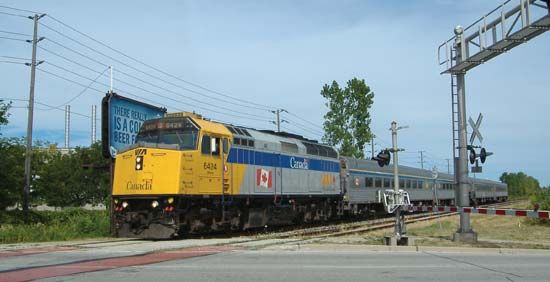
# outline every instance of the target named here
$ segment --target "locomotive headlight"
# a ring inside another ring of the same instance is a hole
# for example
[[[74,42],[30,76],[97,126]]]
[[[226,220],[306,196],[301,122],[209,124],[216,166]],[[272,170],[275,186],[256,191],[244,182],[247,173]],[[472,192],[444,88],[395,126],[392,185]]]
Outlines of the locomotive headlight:
[[[155,208],[159,206],[159,202],[155,200],[151,203],[152,208]]]
[[[174,202],[174,199],[175,198],[171,197],[167,199],[167,201],[170,205],[171,204]]]
[[[122,207],[125,208],[129,205],[127,201],[123,201],[125,202],[122,202]]]
[[[136,159],[135,169],[138,170],[142,170],[143,168],[144,157],[142,156],[137,156]]]

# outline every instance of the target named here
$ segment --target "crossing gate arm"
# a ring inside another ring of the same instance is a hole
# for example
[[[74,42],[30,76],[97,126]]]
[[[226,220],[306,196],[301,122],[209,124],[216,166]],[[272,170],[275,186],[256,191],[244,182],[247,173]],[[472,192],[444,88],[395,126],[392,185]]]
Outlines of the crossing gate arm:
[[[484,208],[465,207],[447,206],[409,206],[408,210],[411,212],[421,211],[422,212],[461,212],[475,214],[497,215],[508,216],[524,217],[533,218],[550,218],[550,211],[542,210],[538,210],[510,209]]]

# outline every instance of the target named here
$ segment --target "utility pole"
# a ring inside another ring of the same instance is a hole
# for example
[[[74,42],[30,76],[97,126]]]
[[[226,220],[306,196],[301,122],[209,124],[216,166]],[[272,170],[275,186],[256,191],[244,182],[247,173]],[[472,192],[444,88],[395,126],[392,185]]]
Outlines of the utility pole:
[[[446,160],[447,162],[448,174],[450,174],[450,160],[448,157]]]
[[[110,93],[113,93],[113,67],[111,66],[109,66],[110,74]]]
[[[420,150],[422,151],[419,151],[420,155],[420,158],[421,168],[424,169],[424,164],[423,153],[427,151]]]
[[[459,207],[465,207],[469,206],[469,201],[470,183],[468,177],[468,164],[466,116],[465,87],[465,72],[460,72],[456,74],[457,80],[457,91],[458,95],[457,99],[458,117],[458,148],[459,154],[458,159],[454,162],[457,166],[455,169],[456,172],[455,179],[458,191],[457,196],[457,203]],[[454,241],[477,241],[477,234],[472,229],[470,223],[470,215],[462,211],[460,214],[460,226],[458,230],[454,235]],[[464,30],[462,26],[457,26],[454,31],[456,36],[455,42],[456,50],[456,62],[460,65],[466,56],[466,43],[463,37]]]
[[[91,145],[93,145],[96,141],[96,105],[92,105],[92,111],[91,115],[92,119],[91,124]]]
[[[405,222],[401,220],[401,213],[402,205],[401,200],[397,200],[401,195],[400,191],[398,166],[398,152],[404,150],[398,148],[397,141],[397,131],[401,129],[407,128],[408,126],[397,127],[397,122],[393,121],[390,129],[392,133],[392,147],[391,151],[393,154],[393,162],[394,184],[394,190],[396,199],[394,203],[398,203],[398,206],[395,211],[396,222],[395,223],[395,235],[398,242],[406,232]]]
[[[276,121],[271,121],[271,123],[275,124],[277,127],[277,132],[281,132],[280,127],[281,123],[287,123],[289,122],[283,119],[283,120],[280,119],[280,115],[283,111],[284,112],[288,113],[289,112],[284,109],[278,109],[270,112],[274,113],[276,116]]]
[[[23,204],[23,210],[25,214],[26,219],[28,215],[32,169],[31,171],[32,150],[32,139],[33,123],[34,101],[35,79],[36,66],[44,61],[41,61],[37,63],[36,58],[37,43],[45,38],[44,37],[38,38],[38,20],[45,16],[45,14],[40,15],[36,14],[32,17],[28,17],[34,21],[34,29],[32,41],[26,41],[32,43],[32,57],[30,65],[31,69],[29,100],[28,117],[25,161],[25,182]]]
[[[65,148],[67,151],[68,152],[70,145],[70,105],[65,105]]]
[[[374,141],[375,137],[376,136],[372,135],[371,142],[371,159],[374,159],[374,143],[375,145]]]

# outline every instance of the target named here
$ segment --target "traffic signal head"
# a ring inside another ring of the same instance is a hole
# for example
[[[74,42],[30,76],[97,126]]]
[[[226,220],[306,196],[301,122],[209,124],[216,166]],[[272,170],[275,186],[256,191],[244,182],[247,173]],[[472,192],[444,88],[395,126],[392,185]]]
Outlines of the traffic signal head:
[[[474,164],[475,163],[476,157],[476,153],[474,149],[472,148],[470,149],[469,160],[471,164]]]
[[[387,150],[382,150],[374,159],[377,161],[379,166],[382,167],[386,165],[389,165],[391,157],[389,150],[385,149]]]

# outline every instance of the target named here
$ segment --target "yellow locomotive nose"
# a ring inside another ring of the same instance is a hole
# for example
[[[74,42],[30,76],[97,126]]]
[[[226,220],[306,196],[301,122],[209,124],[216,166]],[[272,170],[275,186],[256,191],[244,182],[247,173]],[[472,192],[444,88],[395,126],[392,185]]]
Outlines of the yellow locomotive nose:
[[[181,165],[181,155],[178,151],[152,148],[137,148],[120,154],[116,157],[115,168],[115,173],[116,177],[113,184],[113,195],[144,195],[167,194],[176,194],[180,192],[180,178],[179,169]]]

